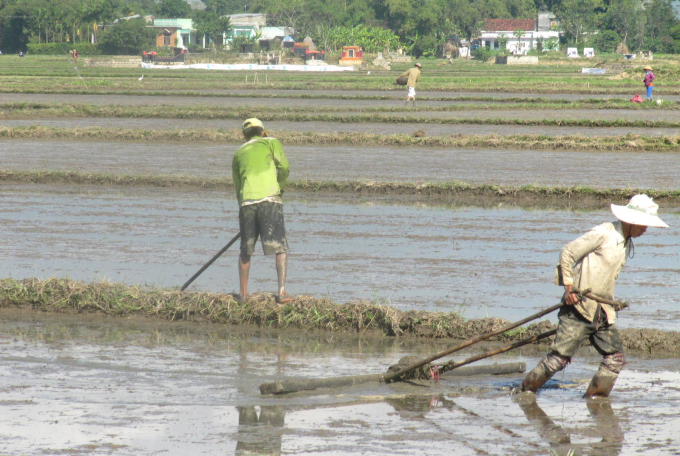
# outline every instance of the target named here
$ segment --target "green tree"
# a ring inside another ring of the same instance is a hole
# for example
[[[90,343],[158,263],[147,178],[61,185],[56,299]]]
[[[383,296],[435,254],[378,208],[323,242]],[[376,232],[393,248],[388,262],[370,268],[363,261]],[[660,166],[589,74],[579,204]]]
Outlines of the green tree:
[[[630,47],[634,47],[641,40],[637,38],[638,33],[641,29],[642,23],[645,19],[643,8],[643,0],[612,0],[607,9],[605,15],[605,22],[608,29],[616,31],[621,36],[622,42]]]
[[[645,46],[645,48],[653,51],[674,52],[675,46],[671,44],[673,40],[671,36],[671,32],[676,25],[680,24],[675,14],[671,0],[652,0],[646,4],[645,11],[647,18],[645,30],[645,38],[657,44],[654,46]]]
[[[514,38],[515,37],[517,41],[517,45],[516,48],[518,52],[522,49],[522,45],[521,40],[526,34],[525,30],[517,28],[513,33]]]
[[[214,12],[196,10],[193,14],[193,24],[196,31],[199,36],[211,38],[216,45],[223,45],[222,37],[230,32],[231,26],[229,18],[226,16],[221,16]]]
[[[498,39],[498,44],[501,50],[506,50],[507,48],[507,44],[509,40],[509,38],[504,34],[499,34]]]
[[[155,46],[155,32],[152,28],[148,28],[146,22],[143,18],[137,18],[129,20],[122,20],[111,27],[108,27],[102,35],[100,42],[105,54],[139,54],[143,49]]]
[[[577,45],[583,41],[584,35],[595,31],[601,20],[601,15],[598,11],[603,8],[603,4],[602,0],[565,0],[560,3],[555,5],[554,12],[566,34]]]
[[[157,4],[156,12],[156,16],[163,18],[186,18],[190,16],[191,12],[191,8],[187,2],[183,0],[163,0]]]
[[[206,11],[218,14],[220,16],[233,14],[246,12],[249,10],[249,3],[253,2],[250,0],[202,0],[206,7]]]
[[[593,36],[592,42],[595,49],[599,52],[611,53],[615,52],[616,48],[621,41],[621,37],[615,31],[611,30],[604,30]]]
[[[535,4],[533,0],[505,0],[505,8],[508,12],[512,18],[535,18],[537,14],[537,9]]]
[[[275,26],[290,26],[300,31],[304,27],[302,21],[306,7],[306,0],[289,0],[285,1],[277,0],[254,0],[252,7],[254,11],[267,13],[268,23]]]

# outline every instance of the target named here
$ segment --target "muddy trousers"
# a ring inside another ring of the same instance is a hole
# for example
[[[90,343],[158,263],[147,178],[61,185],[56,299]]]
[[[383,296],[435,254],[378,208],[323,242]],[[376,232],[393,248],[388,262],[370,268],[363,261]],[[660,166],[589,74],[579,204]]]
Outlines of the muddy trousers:
[[[605,314],[599,310],[594,322],[589,321],[582,317],[572,306],[562,308],[559,314],[558,332],[550,352],[527,376],[516,392],[529,391],[536,391],[542,386],[556,373],[564,369],[581,344],[587,339],[599,353],[603,355],[603,359],[597,373],[593,378],[586,392],[585,397],[608,397],[620,372],[625,364],[625,357],[622,352],[622,346],[618,331],[615,326],[607,323]]]

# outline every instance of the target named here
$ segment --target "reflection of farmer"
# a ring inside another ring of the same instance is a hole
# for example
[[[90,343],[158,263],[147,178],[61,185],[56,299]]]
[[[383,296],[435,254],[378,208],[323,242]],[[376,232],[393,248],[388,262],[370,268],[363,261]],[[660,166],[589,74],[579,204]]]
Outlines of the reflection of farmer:
[[[286,294],[285,288],[288,246],[285,231],[282,194],[289,174],[289,165],[280,142],[274,138],[265,137],[265,132],[262,122],[256,118],[246,119],[242,127],[243,135],[247,142],[238,149],[233,158],[232,171],[234,184],[240,208],[239,215],[241,242],[239,261],[240,295],[241,299],[246,299],[251,257],[254,252],[256,242],[259,236],[265,255],[276,255],[276,265],[278,281],[277,302],[287,302],[293,299]]]
[[[590,454],[603,454],[614,456],[621,453],[624,439],[624,433],[620,426],[618,418],[614,412],[609,401],[587,401],[587,408],[596,425],[597,432],[602,438],[601,442],[596,443],[597,447],[602,453],[594,449]],[[572,443],[569,432],[554,422],[538,404],[535,395],[520,397],[517,403],[527,418],[536,428],[539,434],[549,442],[551,447],[557,448],[567,445],[571,448],[575,446],[585,446],[583,454],[587,454],[587,447],[593,444],[586,444]]]
[[[408,77],[407,86],[408,90],[407,94],[406,105],[408,105],[408,101],[412,100],[414,108],[416,106],[415,99],[416,95],[415,90],[416,83],[420,75],[420,69],[423,66],[419,63],[416,63],[414,68],[411,68],[402,74],[400,77]]]
[[[647,101],[652,101],[653,82],[655,79],[655,77],[650,66],[646,66],[644,69],[646,72],[643,81],[645,85],[647,92]]]
[[[238,406],[239,418],[238,438],[235,455],[268,455],[281,454],[282,438],[285,421],[285,409],[280,406],[259,406],[259,414],[254,406]],[[257,432],[260,426],[267,428],[267,438],[263,439],[261,432]]]
[[[612,212],[619,221],[604,223],[593,228],[585,234],[568,244],[562,249],[556,271],[556,283],[564,286],[564,305],[559,312],[558,331],[550,352],[526,377],[516,392],[528,391],[535,392],[557,372],[565,368],[583,341],[587,339],[604,358],[585,393],[586,397],[608,397],[625,362],[622,345],[615,323],[616,315],[614,308],[589,299],[579,300],[572,287],[582,290],[591,289],[593,294],[613,300],[615,281],[628,256],[634,254],[633,239],[645,233],[647,227],[668,227],[657,215],[658,206],[646,195],[635,195],[626,206],[611,205]]]

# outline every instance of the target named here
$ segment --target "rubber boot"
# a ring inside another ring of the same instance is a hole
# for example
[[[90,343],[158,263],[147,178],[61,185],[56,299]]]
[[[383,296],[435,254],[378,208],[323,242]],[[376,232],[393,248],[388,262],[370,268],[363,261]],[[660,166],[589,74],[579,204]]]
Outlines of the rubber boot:
[[[564,369],[571,359],[562,356],[554,352],[551,352],[527,375],[521,385],[512,392],[512,394],[516,394],[527,391],[535,392],[541,387],[556,373]]]
[[[625,356],[620,352],[606,355],[600,365],[598,371],[592,379],[583,398],[609,397],[618,376],[625,364]]]
[[[592,379],[583,398],[594,398],[598,397],[605,398],[609,397],[618,376],[619,375],[610,371],[608,372],[603,372],[601,368],[596,375]]]

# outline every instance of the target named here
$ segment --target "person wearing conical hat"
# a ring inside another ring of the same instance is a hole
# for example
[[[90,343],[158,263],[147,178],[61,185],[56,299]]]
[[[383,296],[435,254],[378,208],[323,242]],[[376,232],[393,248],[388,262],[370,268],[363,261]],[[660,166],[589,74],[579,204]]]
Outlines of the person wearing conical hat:
[[[643,235],[649,227],[669,227],[657,216],[658,206],[648,195],[639,194],[632,197],[626,206],[611,205],[611,210],[617,221],[604,223],[595,227],[563,248],[556,269],[556,284],[564,287],[563,306],[560,310],[558,329],[550,352],[525,378],[521,385],[513,393],[535,392],[556,373],[564,369],[575,354],[581,343],[587,339],[603,357],[603,361],[588,387],[584,397],[608,397],[625,362],[622,345],[615,322],[617,313],[612,306],[585,298],[580,299],[572,289],[586,290],[590,289],[592,294],[614,301],[615,281],[627,258],[632,258],[634,253],[633,239]]]
[[[644,67],[645,75],[643,79],[643,82],[645,85],[647,93],[647,101],[652,102],[652,94],[654,85],[653,82],[655,79],[655,75],[654,75],[650,66]]]

